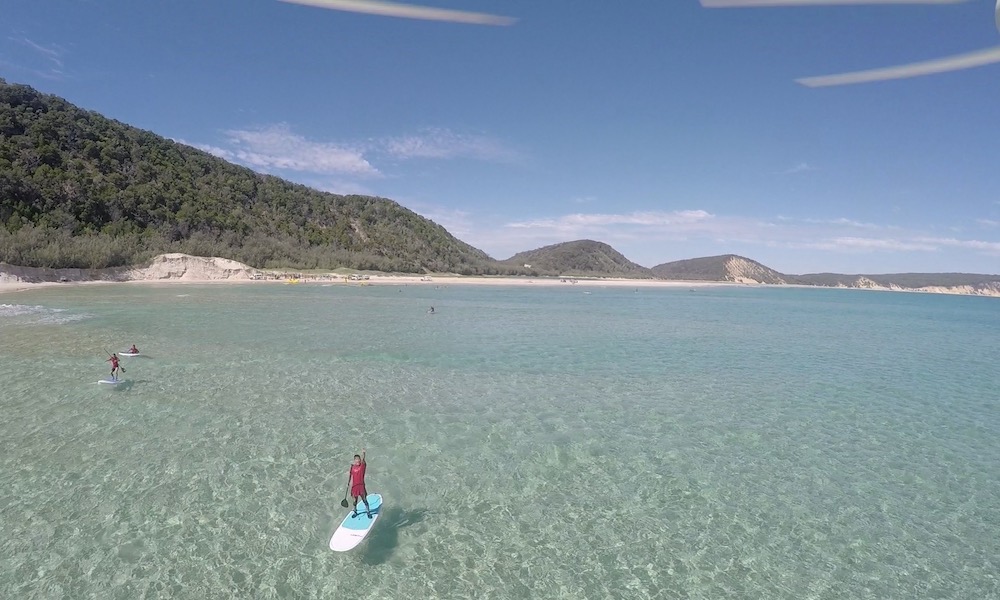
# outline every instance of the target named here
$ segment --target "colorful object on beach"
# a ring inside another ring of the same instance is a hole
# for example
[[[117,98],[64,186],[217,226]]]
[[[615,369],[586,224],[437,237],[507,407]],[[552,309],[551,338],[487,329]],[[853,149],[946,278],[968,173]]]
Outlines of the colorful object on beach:
[[[357,516],[354,516],[353,509],[348,514],[334,533],[329,544],[331,550],[342,552],[353,549],[361,543],[372,529],[380,514],[382,506],[382,496],[378,494],[368,494],[367,499],[371,513],[371,519],[365,512],[363,502],[359,502]]]

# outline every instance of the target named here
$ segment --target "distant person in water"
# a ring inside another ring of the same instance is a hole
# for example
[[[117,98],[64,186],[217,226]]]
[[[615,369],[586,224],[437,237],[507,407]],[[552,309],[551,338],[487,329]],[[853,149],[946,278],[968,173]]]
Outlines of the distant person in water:
[[[364,504],[368,518],[372,518],[369,504],[367,500],[367,491],[365,485],[365,474],[366,470],[365,449],[363,449],[361,455],[354,455],[353,463],[350,468],[349,476],[350,492],[354,500],[354,508],[352,516],[357,518],[358,514],[358,499],[360,497]]]
[[[432,307],[431,306],[427,312],[430,314],[434,314],[435,312],[435,310],[433,306]]]
[[[117,380],[117,374],[120,368],[119,365],[119,360],[116,354],[112,354],[106,362],[111,362],[111,376],[112,380]]]
[[[140,352],[139,351],[135,345],[134,343],[129,350],[128,352],[132,354],[137,354]]]

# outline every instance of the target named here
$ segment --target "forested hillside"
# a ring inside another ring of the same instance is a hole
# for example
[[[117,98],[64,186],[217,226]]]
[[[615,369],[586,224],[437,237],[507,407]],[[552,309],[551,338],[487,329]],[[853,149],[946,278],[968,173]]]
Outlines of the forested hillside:
[[[536,249],[519,253],[503,262],[512,267],[522,267],[530,263],[529,271],[542,275],[567,275],[635,278],[655,278],[654,274],[648,269],[632,262],[608,244],[591,240],[576,240],[551,245]]]
[[[325,193],[236,166],[204,152],[81,109],[60,98],[0,80],[0,261],[23,266],[96,268],[137,264],[165,251],[231,258],[256,267],[352,268],[410,272],[456,272],[465,274],[520,273],[519,269],[502,266],[482,252],[453,237],[444,228],[387,199]]]

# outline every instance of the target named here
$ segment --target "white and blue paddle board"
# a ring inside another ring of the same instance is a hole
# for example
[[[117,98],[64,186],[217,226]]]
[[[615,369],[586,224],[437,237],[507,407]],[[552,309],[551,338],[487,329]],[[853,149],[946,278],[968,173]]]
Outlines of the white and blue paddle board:
[[[382,504],[382,496],[378,494],[368,494],[367,498],[372,517],[369,519],[365,511],[364,503],[359,501],[357,517],[353,517],[353,507],[333,535],[329,545],[331,550],[341,552],[351,550],[360,544],[372,529],[381,512]]]
[[[97,382],[97,383],[102,384],[117,385],[123,382],[123,380],[117,379],[119,380],[103,379]]]

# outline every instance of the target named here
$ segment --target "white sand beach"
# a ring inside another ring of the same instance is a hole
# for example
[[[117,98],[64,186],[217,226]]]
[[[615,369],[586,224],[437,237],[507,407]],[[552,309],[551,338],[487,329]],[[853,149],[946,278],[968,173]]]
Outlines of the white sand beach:
[[[99,270],[31,268],[0,264],[0,293],[50,286],[81,285],[98,285],[116,283],[141,284],[244,284],[335,285],[445,286],[454,285],[519,286],[563,286],[633,288],[687,288],[733,286],[763,286],[768,285],[745,279],[731,282],[661,280],[616,278],[554,277],[534,277],[468,276],[452,274],[411,275],[369,272],[346,273],[340,272],[304,272],[291,270],[257,269],[230,259],[173,253],[156,256],[147,266]],[[931,287],[915,289],[880,286],[873,283],[856,289],[906,292],[991,296],[1000,297],[1000,287],[995,284],[982,286]],[[780,287],[811,287],[815,286],[783,285]]]
[[[285,271],[256,269],[232,260],[215,257],[199,257],[176,253],[156,256],[147,267],[102,270],[29,268],[0,264],[0,293],[50,286],[81,285],[98,285],[114,283],[144,284],[152,283],[191,284],[196,283],[315,284],[422,286],[474,285],[515,286],[561,286],[645,288],[652,287],[689,287],[744,285],[739,283],[611,278],[466,276],[454,274],[410,275],[366,272],[355,274]]]
[[[442,275],[428,277],[380,274],[371,276],[369,280],[362,281],[361,284],[384,285],[422,285],[426,286],[463,285],[533,286],[563,286],[643,288],[656,287],[698,287],[744,285],[736,283],[700,281],[677,281],[615,278],[535,277],[505,277]],[[348,281],[347,283],[359,283]]]

